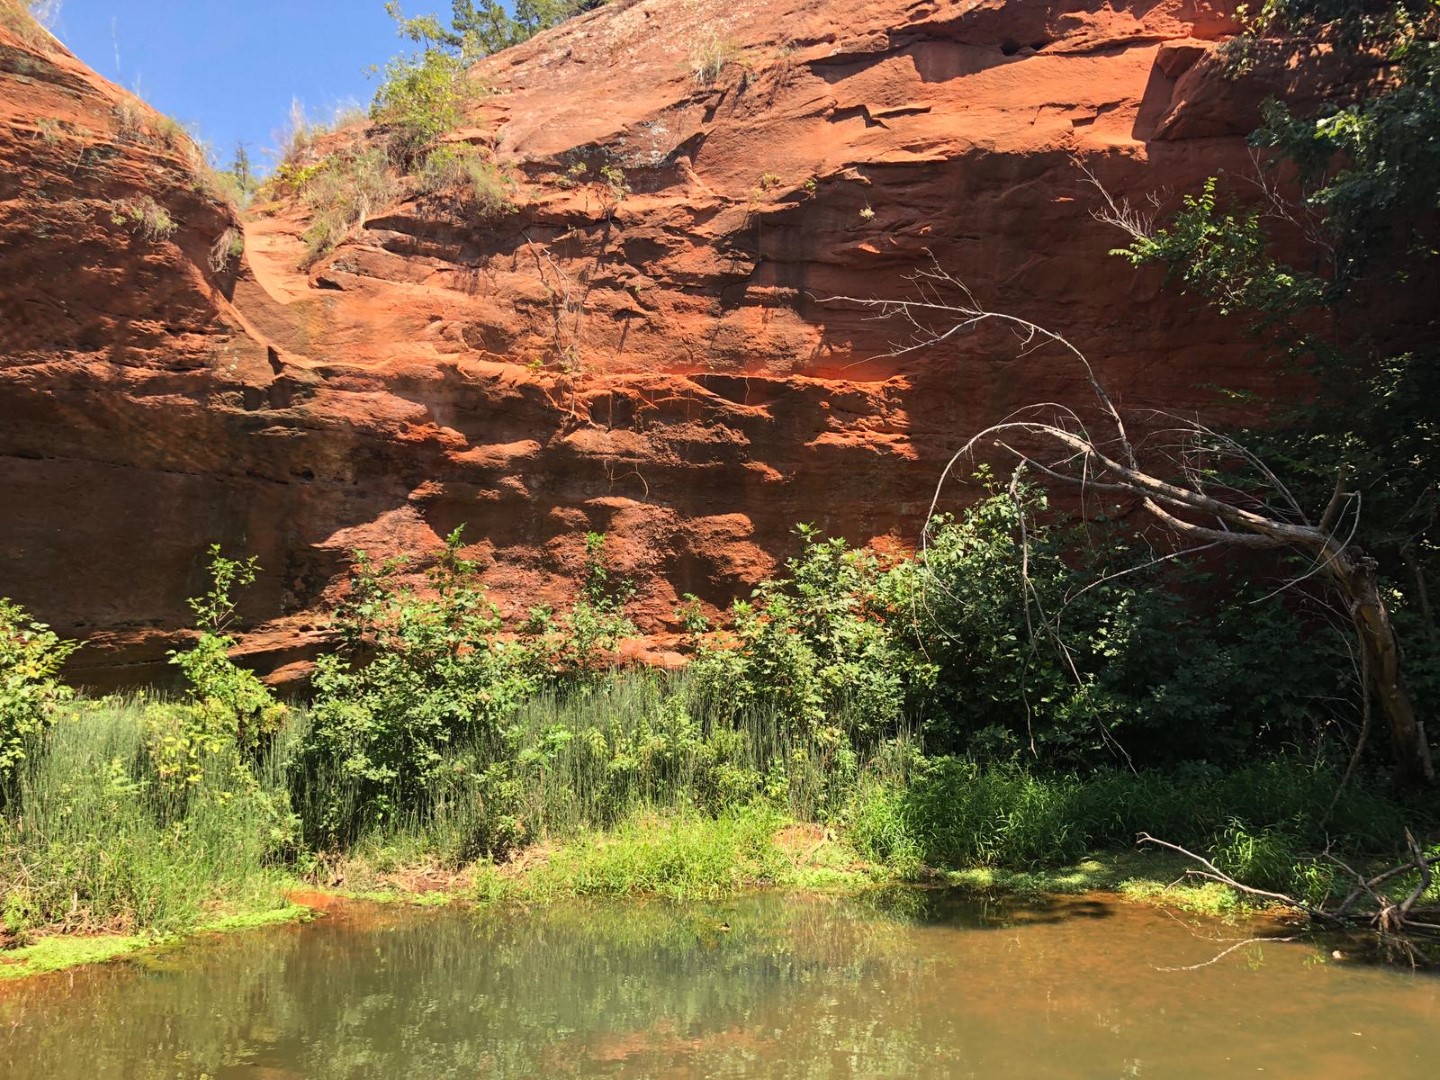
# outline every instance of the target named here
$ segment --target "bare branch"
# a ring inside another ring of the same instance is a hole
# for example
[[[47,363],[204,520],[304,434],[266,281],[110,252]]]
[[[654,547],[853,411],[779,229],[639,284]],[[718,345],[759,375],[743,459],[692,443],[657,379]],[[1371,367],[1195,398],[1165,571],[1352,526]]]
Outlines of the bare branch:
[[[1203,547],[1222,544],[1253,549],[1288,549],[1307,555],[1311,567],[1281,588],[1291,588],[1322,572],[1349,619],[1389,727],[1393,754],[1405,780],[1432,784],[1434,769],[1423,727],[1401,679],[1398,641],[1376,577],[1373,560],[1351,545],[1360,521],[1360,497],[1345,490],[1342,469],[1335,492],[1316,527],[1283,480],[1256,454],[1236,440],[1194,419],[1154,411],[1179,425],[1147,434],[1137,448],[1121,415],[1085,354],[1066,338],[1027,319],[985,309],[965,284],[940,267],[931,255],[931,265],[910,276],[916,298],[903,301],[831,297],[875,312],[877,318],[899,318],[911,327],[912,337],[889,355],[898,356],[944,342],[986,323],[1010,328],[1019,340],[1020,356],[1047,345],[1057,345],[1075,360],[1113,434],[1103,442],[1091,435],[1075,410],[1049,402],[1023,408],[972,436],[945,463],[927,514],[921,549],[947,484],[960,462],[973,459],[978,447],[989,444],[1047,479],[1078,487],[1082,500],[1092,491],[1134,497],[1155,520],[1188,542]],[[1226,482],[1215,467],[1224,460],[1242,463],[1257,478],[1254,488]],[[1085,174],[1106,198],[1106,212],[1139,230],[1145,221],[1112,199],[1089,171]],[[1053,621],[1042,610],[1040,624],[1072,671],[1074,666]],[[1349,533],[1342,541],[1335,533],[1348,511],[1351,517]],[[1027,580],[1027,620],[1033,591]]]
[[[1138,837],[1137,843],[1148,843],[1174,851],[1195,861],[1206,868],[1206,872],[1191,871],[1191,873],[1220,882],[1246,894],[1274,901],[1288,907],[1309,913],[1313,910],[1307,905],[1286,894],[1263,890],[1243,884],[1222,871],[1207,859],[1178,845],[1155,838],[1147,833],[1141,833]]]
[[[1084,175],[1084,181],[1094,187],[1102,198],[1104,205],[1091,211],[1091,215],[1096,221],[1116,227],[1134,240],[1150,239],[1155,233],[1154,214],[1139,210],[1123,197],[1117,200],[1100,181],[1086,163],[1077,157],[1072,160]],[[1150,200],[1153,208],[1159,201],[1153,195]]]

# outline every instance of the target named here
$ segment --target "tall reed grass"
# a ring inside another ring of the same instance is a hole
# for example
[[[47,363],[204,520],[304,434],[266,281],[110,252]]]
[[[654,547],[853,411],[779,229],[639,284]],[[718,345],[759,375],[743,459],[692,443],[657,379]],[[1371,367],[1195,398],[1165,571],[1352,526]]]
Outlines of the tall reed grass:
[[[1390,849],[1415,813],[1353,782],[1333,808],[1337,774],[1291,758],[1256,763],[1231,772],[1050,775],[953,759],[926,759],[913,739],[835,738],[833,725],[812,734],[764,708],[738,715],[685,676],[635,672],[532,698],[511,717],[501,737],[453,744],[427,800],[347,838],[342,851],[322,851],[318,816],[353,795],[339,767],[299,765],[308,716],[299,706],[253,761],[232,747],[207,757],[193,781],[178,785],[157,768],[154,698],[77,703],[29,747],[25,764],[0,795],[0,875],[4,927],[13,936],[37,928],[177,931],[225,910],[278,905],[288,883],[320,872],[330,854],[436,860],[454,867],[503,856],[513,847],[611,830],[627,843],[581,845],[546,869],[540,892],[714,889],[770,872],[763,838],[787,821],[820,822],[840,833],[867,859],[898,871],[978,865],[1019,868],[1062,865],[1096,848],[1130,845],[1141,830],[1229,859],[1234,869],[1285,880],[1306,852],[1343,839],[1352,851]]]
[[[283,769],[277,755],[266,756],[253,783],[236,784],[238,770],[249,771],[232,755],[207,758],[198,781],[176,792],[149,764],[146,702],[133,699],[70,709],[48,731],[8,788],[0,821],[0,881],[3,885],[3,923],[12,934],[38,925],[69,931],[152,929],[166,932],[195,924],[217,907],[258,907],[280,902],[283,878],[273,854],[283,846],[287,829]]]

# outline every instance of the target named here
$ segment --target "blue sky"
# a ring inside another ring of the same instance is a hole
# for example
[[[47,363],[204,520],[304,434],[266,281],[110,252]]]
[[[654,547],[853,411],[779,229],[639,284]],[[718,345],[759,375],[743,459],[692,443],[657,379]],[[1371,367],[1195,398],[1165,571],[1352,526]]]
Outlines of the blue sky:
[[[302,100],[312,116],[329,117],[338,104],[368,104],[376,84],[367,71],[403,49],[381,0],[65,0],[55,30],[66,45],[101,75],[141,95],[156,108],[195,128],[213,148],[221,166],[229,163],[238,139],[248,143],[252,160],[268,168],[271,160],[262,153],[285,123],[293,97]],[[448,10],[449,2],[410,0],[406,13]]]

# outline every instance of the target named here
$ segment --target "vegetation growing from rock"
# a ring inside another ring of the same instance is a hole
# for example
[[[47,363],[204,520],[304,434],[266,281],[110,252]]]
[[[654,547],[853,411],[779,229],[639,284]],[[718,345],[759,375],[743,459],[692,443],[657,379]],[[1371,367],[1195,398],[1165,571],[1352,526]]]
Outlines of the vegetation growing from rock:
[[[128,228],[136,235],[151,243],[169,239],[178,227],[168,211],[152,197],[145,195],[118,201],[111,211],[111,220],[115,225]]]
[[[460,126],[468,104],[478,92],[469,85],[464,64],[456,56],[431,48],[411,57],[398,57],[389,63],[371,110],[371,118],[389,133],[391,155],[407,172],[423,162],[426,152],[440,136]]]
[[[396,190],[386,154],[376,147],[338,152],[327,157],[315,166],[278,177],[276,182],[293,184],[311,215],[310,224],[304,235],[307,261],[313,263],[331,251],[372,212],[383,206]]]
[[[510,208],[513,182],[509,176],[477,149],[467,146],[437,148],[426,155],[415,179],[418,190],[425,194],[450,196],[468,213],[484,218],[501,215]]]

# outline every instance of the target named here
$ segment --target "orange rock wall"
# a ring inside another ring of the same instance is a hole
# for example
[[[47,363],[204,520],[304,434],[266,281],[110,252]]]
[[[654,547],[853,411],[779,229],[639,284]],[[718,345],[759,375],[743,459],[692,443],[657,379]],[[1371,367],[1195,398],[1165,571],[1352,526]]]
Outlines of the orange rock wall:
[[[913,539],[945,459],[973,431],[1032,400],[1083,401],[1084,386],[1064,357],[984,335],[893,358],[902,329],[834,297],[901,297],[932,259],[965,280],[981,300],[1062,331],[1089,354],[1124,408],[1211,409],[1214,385],[1265,392],[1276,385],[1233,323],[1212,316],[1106,253],[1121,237],[1090,216],[1097,199],[1081,165],[1120,195],[1192,190],[1216,170],[1243,171],[1256,104],[1274,87],[1224,80],[1210,52],[1233,28],[1226,3],[837,0],[620,0],[481,64],[474,75],[492,90],[454,139],[488,147],[516,178],[512,212],[481,220],[436,198],[401,193],[318,266],[300,271],[305,208],[281,199],[252,209],[242,264],[216,273],[206,256],[232,217],[148,116],[137,134],[128,98],[57,47],[0,34],[0,588],[62,631],[92,639],[76,663],[95,682],[154,678],[198,587],[209,542],[258,555],[267,572],[245,603],[252,661],[283,676],[300,671],[350,548],[426,556],[459,524],[507,614],[571,594],[586,529],[608,532],[614,557],[641,585],[635,614],[662,641],[682,592],[722,605],[774,570],[803,520],[856,540]],[[112,220],[115,201],[145,194],[165,206],[178,226],[172,238],[151,242]],[[709,85],[693,73],[704,53],[727,60]]]

